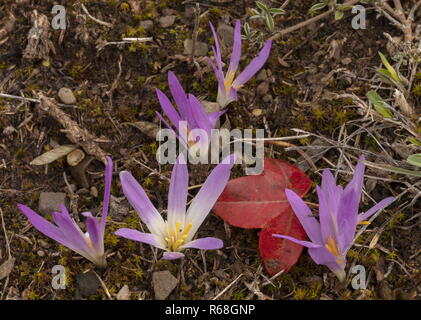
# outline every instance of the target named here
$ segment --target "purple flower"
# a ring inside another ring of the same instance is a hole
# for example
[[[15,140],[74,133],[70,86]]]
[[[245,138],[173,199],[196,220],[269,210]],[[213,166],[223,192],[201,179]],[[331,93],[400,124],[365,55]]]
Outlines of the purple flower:
[[[84,234],[75,221],[71,217],[67,209],[63,204],[60,206],[61,212],[53,212],[52,215],[55,225],[50,222],[36,213],[28,207],[22,204],[17,204],[18,207],[36,229],[45,235],[74,251],[78,253],[100,267],[106,267],[106,258],[104,252],[104,233],[108,212],[110,197],[110,193],[112,177],[112,162],[111,158],[107,157],[108,162],[105,169],[105,181],[103,207],[101,219],[100,221],[89,212],[82,213],[86,218],[86,224],[87,232]]]
[[[123,191],[130,203],[137,212],[142,220],[147,226],[151,233],[143,233],[136,230],[125,228],[117,230],[114,234],[133,240],[149,244],[155,247],[165,250],[163,259],[172,260],[185,256],[181,251],[187,248],[206,249],[220,249],[224,243],[219,239],[211,237],[201,238],[193,240],[194,236],[214,205],[227,183],[235,159],[234,155],[229,156],[213,170],[196,196],[192,201],[186,212],[186,207],[188,188],[188,172],[183,155],[181,153],[173,169],[169,188],[168,201],[167,221],[163,219],[151,202],[143,189],[129,172],[123,171],[120,175]]]
[[[214,127],[217,120],[225,111],[211,113],[207,114],[204,107],[198,99],[193,94],[188,94],[187,96],[180,83],[173,72],[168,72],[168,81],[170,90],[175,102],[178,107],[178,111],[176,110],[171,102],[165,94],[160,89],[155,89],[162,109],[167,116],[174,128],[163,118],[161,114],[157,112],[158,117],[160,118],[169,129],[173,130],[180,141],[186,148],[190,148],[197,144],[198,144],[197,148],[201,144],[209,145],[211,134],[211,129]],[[201,129],[203,134],[200,138],[193,138],[191,132],[196,129]]]
[[[368,224],[367,219],[378,211],[384,208],[394,201],[394,197],[389,197],[384,199],[367,211],[363,213],[358,213],[362,190],[365,167],[363,162],[365,157],[361,156],[360,160],[355,169],[354,176],[350,183],[344,189],[340,186],[336,185],[335,180],[331,172],[326,169],[323,172],[321,187],[317,186],[317,192],[319,200],[319,221],[313,216],[311,211],[305,203],[297,194],[290,190],[286,189],[286,195],[289,202],[307,234],[311,242],[298,240],[289,236],[274,234],[273,237],[284,238],[309,248],[309,254],[316,263],[325,265],[338,277],[341,282],[345,280],[345,274],[346,258],[347,252],[354,242],[356,227],[359,224]]]
[[[222,60],[218,38],[212,23],[210,25],[215,41],[215,46],[212,47],[217,66],[209,59],[216,75],[216,78],[218,82],[218,94],[217,101],[222,108],[223,108],[233,101],[237,101],[237,90],[241,87],[255,74],[260,70],[268,58],[270,52],[271,44],[270,40],[267,41],[257,57],[255,57],[245,69],[235,78],[236,71],[237,71],[241,55],[241,24],[239,19],[236,22],[234,34],[234,40],[231,58],[227,73],[224,75],[222,67]]]

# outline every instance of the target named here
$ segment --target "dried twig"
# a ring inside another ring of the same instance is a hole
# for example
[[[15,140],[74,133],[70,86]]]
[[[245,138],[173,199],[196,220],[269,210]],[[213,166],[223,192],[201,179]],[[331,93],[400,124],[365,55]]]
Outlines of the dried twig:
[[[200,7],[198,3],[196,3],[195,12],[195,17],[196,15],[194,29],[193,31],[192,48],[190,59],[190,63],[193,64],[194,60],[195,49],[197,41],[198,34],[198,30],[200,19]]]
[[[336,11],[333,7],[327,11],[321,14],[309,19],[295,25],[276,33],[276,34],[269,38],[269,40],[276,40],[285,35],[292,32],[302,28],[313,23],[323,19],[329,16]],[[352,6],[360,1],[361,0],[351,0],[343,4],[344,7]]]
[[[211,300],[216,300],[220,297],[230,288],[243,276],[243,273],[242,273],[235,279],[226,287],[216,296]]]
[[[7,232],[4,221],[3,212],[1,208],[0,209],[0,216],[2,224],[4,234],[6,243],[6,246],[8,254],[9,260],[12,256],[11,255],[10,244],[8,239]]]
[[[97,23],[111,28],[113,25],[111,23],[105,22],[96,18],[91,15],[83,3],[81,3],[81,6],[86,15],[92,20]]]
[[[76,144],[80,145],[87,153],[93,156],[97,159],[105,164],[107,163],[106,159],[107,153],[102,150],[96,143],[97,138],[88,131],[81,127],[56,105],[54,99],[50,99],[40,94],[40,105],[38,106],[40,110],[47,113],[63,126],[65,129],[61,131],[66,133],[69,140]]]

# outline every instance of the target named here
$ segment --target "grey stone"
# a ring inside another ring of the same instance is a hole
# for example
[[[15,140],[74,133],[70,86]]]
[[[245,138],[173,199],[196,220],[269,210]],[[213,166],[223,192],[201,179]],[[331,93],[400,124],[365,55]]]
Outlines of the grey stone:
[[[234,28],[226,24],[220,24],[217,29],[217,33],[220,37],[223,42],[224,42],[226,46],[231,47],[232,47],[234,40]]]
[[[208,52],[208,46],[206,43],[198,41],[197,42],[196,40],[194,56],[206,56]],[[183,41],[184,47],[184,54],[189,55],[192,53],[193,44],[193,40],[191,39],[187,39]]]
[[[117,300],[130,300],[130,291],[128,286],[126,285],[124,285],[119,291],[117,294]]]
[[[143,20],[145,21],[141,21],[140,24],[143,28],[146,32],[147,31],[153,28],[153,21],[151,20]]]
[[[87,272],[89,273],[80,274],[76,275],[76,282],[77,286],[76,291],[77,289],[76,295],[80,295],[82,297],[86,298],[96,293],[100,285],[99,279],[97,277],[93,272]]]
[[[267,73],[265,69],[263,69],[259,71],[256,77],[256,80],[259,81],[265,81],[269,78],[268,77]]]
[[[259,84],[256,89],[256,93],[261,96],[263,96],[268,93],[269,89],[269,83],[266,81],[264,81]]]
[[[152,282],[155,294],[155,298],[158,300],[162,300],[166,299],[175,288],[178,284],[178,280],[168,271],[158,271],[153,273],[152,278]]]
[[[57,192],[42,192],[40,195],[38,209],[39,207],[39,212],[44,215],[50,214],[54,211],[60,211],[60,205],[63,204],[66,206],[67,202],[66,199],[66,195],[65,193]]]
[[[58,95],[60,99],[64,104],[68,104],[71,105],[76,103],[76,99],[71,89],[64,87],[59,90]]]
[[[167,28],[173,25],[175,21],[176,17],[175,15],[167,15],[169,16],[164,16],[159,19],[159,23],[162,28]]]

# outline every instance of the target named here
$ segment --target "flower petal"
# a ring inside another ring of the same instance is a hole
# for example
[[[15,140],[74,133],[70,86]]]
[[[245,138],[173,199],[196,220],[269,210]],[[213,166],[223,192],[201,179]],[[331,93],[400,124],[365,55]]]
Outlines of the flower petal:
[[[67,209],[61,204],[61,212],[53,212],[52,214],[54,221],[61,231],[63,235],[67,238],[69,243],[73,245],[72,249],[79,253],[83,255],[80,251],[87,252],[85,253],[90,253],[91,249],[88,245],[85,235],[80,228],[76,223],[71,217]]]
[[[188,121],[189,119],[188,114],[189,110],[189,102],[188,100],[185,92],[179,81],[173,72],[169,71],[168,74],[168,81],[170,90],[174,100],[177,106],[182,120],[184,120]]]
[[[353,178],[350,183],[349,183],[345,189],[345,190],[350,189],[351,189],[356,193],[357,197],[357,202],[359,203],[361,199],[365,169],[364,160],[365,160],[364,156],[360,156],[359,160],[355,168]]]
[[[346,253],[352,244],[354,239],[356,228],[358,222],[357,219],[359,205],[358,194],[352,189],[344,190],[338,210],[338,229],[339,231],[337,236],[338,238],[338,246],[341,253]]]
[[[225,85],[224,80],[224,76],[223,72],[216,67],[213,61],[209,58],[208,59],[212,67],[216,77],[218,84],[218,98],[220,94],[226,95]],[[220,106],[223,107],[225,106]]]
[[[233,46],[230,63],[227,74],[228,75],[231,73],[235,73],[238,67],[241,55],[241,25],[240,20],[237,20],[235,25]]]
[[[172,172],[169,189],[168,200],[168,215],[167,219],[170,226],[174,227],[176,224],[176,222],[180,222],[183,227],[186,212],[186,208],[189,176],[188,175],[187,165],[184,158],[184,155],[181,153],[177,159]]]
[[[318,264],[328,265],[337,264],[336,258],[332,253],[327,250],[325,246],[320,246],[322,247],[314,248],[309,248],[308,252],[314,261]]]
[[[211,237],[208,237],[204,238],[200,238],[192,241],[182,246],[183,250],[185,248],[192,248],[206,250],[210,250],[219,249],[223,247],[223,241],[217,238]]]
[[[86,223],[86,227],[88,235],[92,245],[92,249],[98,253],[99,255],[104,252],[104,245],[103,236],[100,225],[95,217],[93,217],[91,212],[85,212],[81,214],[83,215],[87,218]]]
[[[37,230],[45,235],[50,238],[58,242],[67,247],[69,243],[66,237],[62,233],[58,227],[51,223],[47,220],[39,215],[27,206],[18,203],[17,206],[22,213],[27,217],[30,222]]]
[[[162,109],[173,125],[179,130],[179,123],[181,119],[179,114],[178,113],[175,109],[173,105],[168,98],[161,90],[157,89],[156,88],[156,93]]]
[[[260,70],[265,63],[268,58],[270,52],[271,46],[271,42],[272,41],[268,40],[265,45],[263,49],[260,52],[258,56],[253,59],[250,63],[233,82],[233,86],[237,88],[243,85]]]
[[[217,112],[213,112],[208,115],[211,128],[214,128],[217,120],[228,110],[227,109]]]
[[[296,215],[311,241],[314,243],[319,244],[323,243],[321,235],[321,228],[319,223],[316,218],[312,216],[312,212],[302,199],[296,193],[289,189],[285,189],[285,193],[288,200],[295,214]]]
[[[216,61],[218,66],[218,71],[219,69],[222,73],[222,60],[220,48],[219,44],[218,39],[217,33],[216,33],[212,23],[210,21],[210,27],[213,34],[215,45],[212,49],[213,49]]]
[[[115,235],[123,237],[127,239],[136,241],[148,244],[161,249],[165,249],[165,247],[162,242],[160,238],[154,234],[148,233],[143,233],[137,230],[126,228],[121,228],[121,229],[116,230]]]
[[[184,257],[184,254],[180,252],[164,252],[163,254],[163,258],[161,259],[168,260],[172,260],[179,259]]]
[[[342,190],[335,187],[330,188],[323,188],[323,184],[325,180],[325,176],[331,176],[330,170],[325,170],[322,180],[322,187],[316,186],[316,191],[318,196],[319,204],[319,218],[321,229],[322,243],[327,243],[327,239],[332,236],[336,242],[337,240],[338,233],[337,216],[339,205],[342,195]]]
[[[210,134],[212,127],[211,128],[209,117],[205,110],[204,106],[202,104],[194,95],[190,94],[188,96],[190,104],[193,117],[195,120],[197,128],[205,130],[208,135],[208,140],[210,140]],[[189,128],[192,129],[194,128]]]
[[[304,246],[308,248],[318,248],[323,247],[322,245],[307,241],[299,240],[295,238],[289,236],[276,234],[272,234],[273,237],[285,239],[289,240],[300,245]]]
[[[230,175],[235,159],[235,155],[231,155],[226,158],[219,165],[215,167],[206,180],[204,184],[192,202],[187,212],[186,219],[186,223],[192,223],[192,227],[186,240],[187,243],[192,239],[194,235],[207,216],[225,187]]]
[[[345,272],[344,270],[346,263],[345,259],[340,265],[336,260],[336,259],[326,248],[322,247],[323,248],[314,248],[308,249],[308,251],[313,260],[318,264],[324,265],[330,269],[338,278],[341,282],[343,282],[345,278]]]
[[[164,237],[165,233],[165,223],[163,219],[151,202],[143,189],[136,180],[128,171],[123,171],[119,173],[123,191],[126,197],[132,206],[136,211],[142,220],[148,227],[148,228],[152,233],[162,237]]]
[[[386,198],[381,201],[364,213],[362,213],[359,215],[358,216],[358,222],[360,222],[367,219],[378,211],[383,209],[396,200],[395,199],[394,197],[389,197],[387,198]]]

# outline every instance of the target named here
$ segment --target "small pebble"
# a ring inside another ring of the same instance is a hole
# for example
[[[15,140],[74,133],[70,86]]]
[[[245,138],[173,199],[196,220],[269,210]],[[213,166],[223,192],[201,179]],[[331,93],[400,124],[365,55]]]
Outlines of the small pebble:
[[[262,115],[263,111],[262,109],[253,109],[252,112],[253,115],[257,117],[261,115]]]
[[[45,256],[45,252],[41,250],[38,250],[37,253],[38,256],[41,257]]]
[[[65,104],[71,105],[76,103],[76,99],[71,89],[63,87],[59,90],[58,95],[61,101]]]
[[[256,93],[261,96],[263,96],[268,93],[269,89],[269,84],[266,80],[258,85],[256,89]]]
[[[158,300],[162,300],[166,299],[175,288],[177,286],[178,282],[177,278],[176,278],[168,271],[158,271],[153,273],[152,278],[152,284],[154,289],[155,297]]]
[[[75,279],[76,279],[77,294],[81,296],[82,297],[86,298],[96,293],[100,285],[100,283],[96,275],[92,272],[87,272],[89,273],[80,274],[76,275]]]
[[[268,75],[265,69],[261,69],[263,70],[260,70],[256,77],[256,80],[259,81],[266,81],[268,79]]]
[[[217,29],[217,33],[221,38],[222,41],[229,47],[230,47],[233,45],[234,37],[234,29],[232,26],[225,24],[220,24]]]
[[[175,15],[167,15],[169,16],[164,16],[159,19],[159,23],[162,28],[167,28],[173,25],[175,21],[176,17]]]
[[[60,205],[62,204],[66,205],[67,203],[66,199],[66,195],[65,193],[57,192],[41,192],[39,199],[39,212],[44,215],[50,214],[51,212],[56,211],[60,211]]]
[[[90,189],[90,193],[93,197],[97,198],[98,196],[98,191],[96,187],[94,186],[93,185]]]
[[[342,64],[347,65],[351,63],[352,61],[352,59],[348,57],[341,60]]]
[[[117,300],[130,300],[130,291],[128,286],[126,285],[124,285],[117,294]]]
[[[144,30],[147,31],[153,28],[153,21],[151,20],[145,20],[140,22],[140,26],[143,27]]]
[[[41,239],[39,241],[38,239],[38,244],[43,248],[48,249],[50,246],[47,242]]]
[[[208,45],[205,43],[203,42],[197,41],[196,40],[194,56],[206,56],[208,52]],[[189,55],[191,55],[193,46],[193,40],[191,39],[187,39],[183,41],[184,49],[184,54]]]

